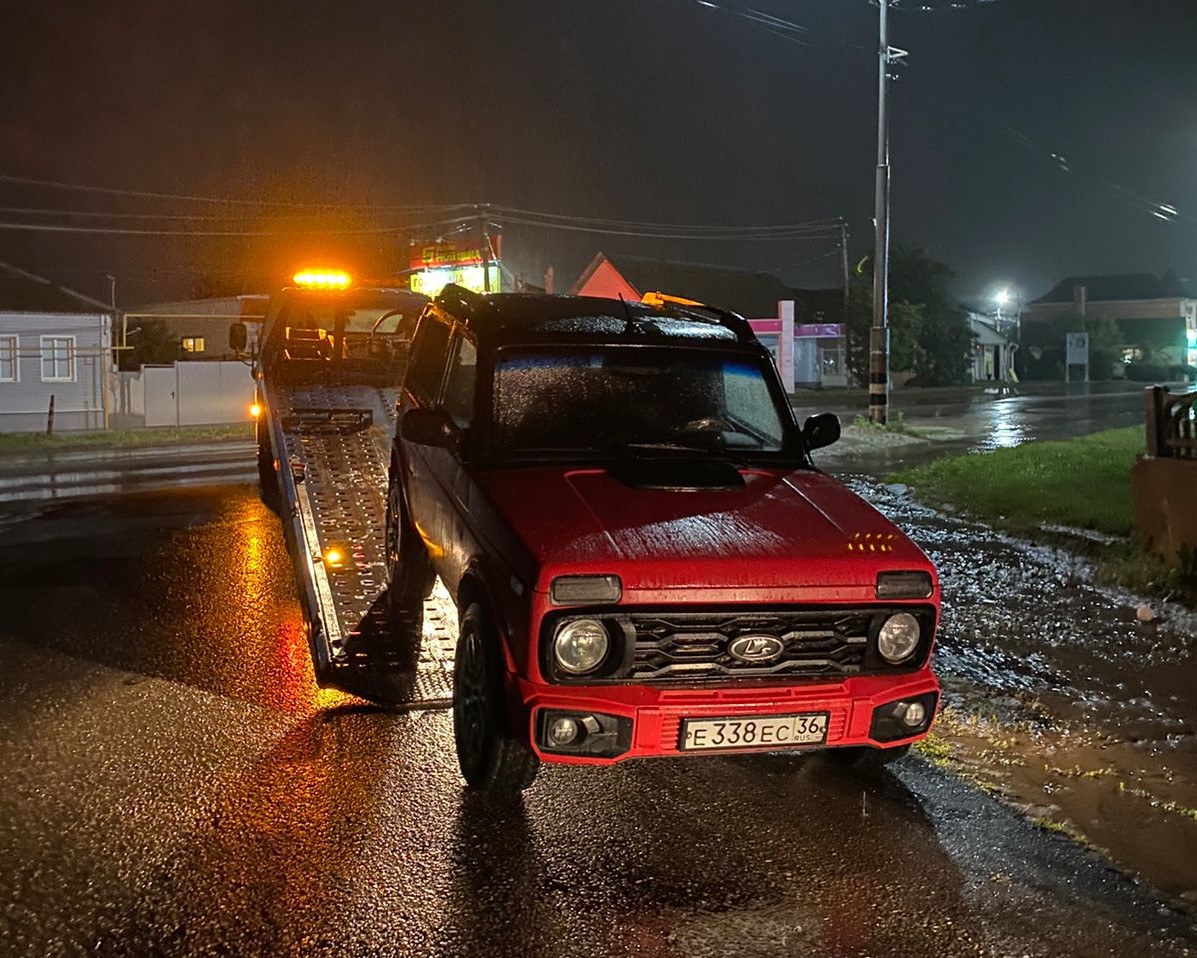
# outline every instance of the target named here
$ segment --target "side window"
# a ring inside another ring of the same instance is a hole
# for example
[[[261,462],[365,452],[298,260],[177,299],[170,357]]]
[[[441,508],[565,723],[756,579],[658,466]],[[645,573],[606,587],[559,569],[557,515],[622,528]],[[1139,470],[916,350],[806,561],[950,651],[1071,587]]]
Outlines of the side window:
[[[417,329],[411,352],[410,362],[404,384],[420,404],[426,406],[432,404],[435,400],[445,366],[450,327],[431,314],[421,320]]]
[[[467,428],[472,423],[477,369],[477,353],[475,345],[463,336],[458,336],[455,340],[456,346],[450,364],[442,406],[444,410],[460,428]]]

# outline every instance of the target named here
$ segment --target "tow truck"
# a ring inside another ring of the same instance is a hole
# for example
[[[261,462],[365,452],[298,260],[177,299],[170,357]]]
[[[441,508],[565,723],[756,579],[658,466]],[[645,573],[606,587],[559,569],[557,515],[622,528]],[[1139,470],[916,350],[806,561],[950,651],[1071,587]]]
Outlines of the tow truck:
[[[252,352],[258,466],[264,500],[280,514],[297,581],[307,640],[318,686],[342,689],[374,701],[418,707],[448,707],[451,698],[450,651],[440,655],[436,642],[421,642],[422,610],[419,604],[402,610],[389,607],[385,562],[385,495],[396,408],[414,325],[428,297],[378,283],[355,283],[344,270],[305,269],[294,275],[293,284],[272,296],[260,336]],[[230,333],[230,345],[244,354],[249,337],[245,325],[235,324]]]

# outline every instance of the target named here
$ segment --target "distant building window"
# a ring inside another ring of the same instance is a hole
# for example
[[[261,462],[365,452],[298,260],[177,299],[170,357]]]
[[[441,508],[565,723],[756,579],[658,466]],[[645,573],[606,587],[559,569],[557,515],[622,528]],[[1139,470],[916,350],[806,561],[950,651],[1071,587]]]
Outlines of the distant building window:
[[[204,337],[184,337],[182,340],[182,348],[184,352],[193,353],[205,352],[205,341]]]
[[[14,336],[0,336],[0,382],[19,382],[18,348],[19,344],[18,337]]]
[[[41,379],[45,382],[74,382],[76,378],[75,361],[75,336],[42,336],[40,340],[41,346]]]

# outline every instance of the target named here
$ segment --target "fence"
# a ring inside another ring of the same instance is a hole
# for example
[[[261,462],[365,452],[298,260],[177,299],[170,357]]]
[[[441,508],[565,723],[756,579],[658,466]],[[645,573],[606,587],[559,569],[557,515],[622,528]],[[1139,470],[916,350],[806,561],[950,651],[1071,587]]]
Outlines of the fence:
[[[1152,457],[1197,459],[1197,391],[1178,394],[1171,394],[1166,387],[1154,386],[1146,391],[1146,414],[1147,454]]]
[[[169,365],[145,365],[137,372],[119,372],[113,406],[113,425],[118,427],[215,425],[246,422],[255,387],[248,366],[241,361],[218,361],[214,362],[179,362]]]

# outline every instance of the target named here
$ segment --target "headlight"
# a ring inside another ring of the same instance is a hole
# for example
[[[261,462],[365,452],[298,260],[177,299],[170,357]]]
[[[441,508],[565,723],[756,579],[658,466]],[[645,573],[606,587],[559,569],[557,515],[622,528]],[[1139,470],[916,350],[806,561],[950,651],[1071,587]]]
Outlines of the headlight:
[[[567,623],[560,628],[554,640],[554,657],[561,669],[570,674],[579,675],[590,673],[598,669],[607,656],[610,646],[610,639],[607,631],[600,621],[592,619],[579,619]]]
[[[917,618],[909,613],[901,612],[889,617],[882,626],[878,635],[878,652],[890,664],[900,664],[912,656],[918,647],[921,631]]]

